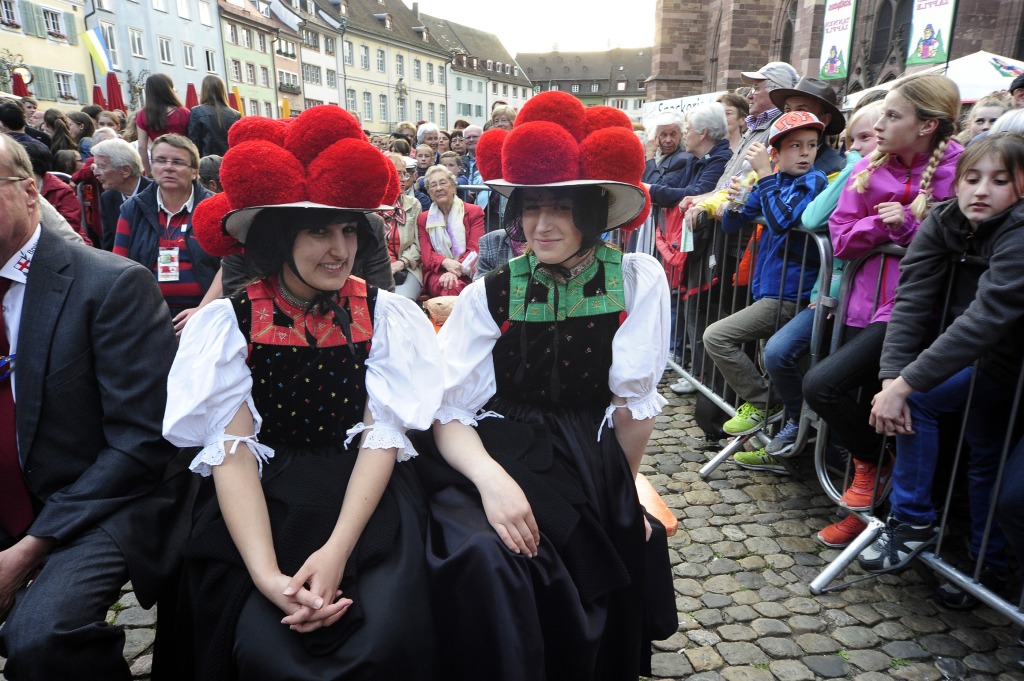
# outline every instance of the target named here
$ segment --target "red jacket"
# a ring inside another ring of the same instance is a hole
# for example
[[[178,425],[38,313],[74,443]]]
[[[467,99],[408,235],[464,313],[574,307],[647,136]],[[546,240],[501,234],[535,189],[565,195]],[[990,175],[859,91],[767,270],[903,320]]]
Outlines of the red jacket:
[[[426,230],[426,222],[428,213],[424,211],[417,218],[422,263],[424,271],[439,274],[446,272],[442,266],[444,257],[434,250]],[[464,224],[466,232],[466,252],[479,252],[478,241],[484,233],[485,219],[483,210],[475,205],[464,201]]]
[[[90,241],[83,232],[82,225],[82,207],[74,190],[62,180],[50,173],[46,173],[43,177],[43,183],[40,194],[65,218],[75,231],[79,233],[89,244]]]

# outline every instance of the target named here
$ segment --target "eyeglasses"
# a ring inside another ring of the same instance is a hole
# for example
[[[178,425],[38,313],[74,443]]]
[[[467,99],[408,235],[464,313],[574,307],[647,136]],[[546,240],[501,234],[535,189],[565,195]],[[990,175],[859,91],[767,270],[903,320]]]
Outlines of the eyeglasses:
[[[399,172],[397,176],[401,179],[406,179],[410,177],[410,173],[406,172]]]
[[[152,165],[157,166],[164,166],[169,165],[178,168],[191,168],[192,166],[191,162],[178,159],[171,159],[159,157],[152,159]]]
[[[0,177],[0,181],[10,181],[12,182],[21,181],[29,178],[25,177],[19,177],[10,176],[6,177]]]
[[[452,185],[449,180],[442,180],[440,181],[432,182],[427,185],[428,189],[434,189],[444,187]]]

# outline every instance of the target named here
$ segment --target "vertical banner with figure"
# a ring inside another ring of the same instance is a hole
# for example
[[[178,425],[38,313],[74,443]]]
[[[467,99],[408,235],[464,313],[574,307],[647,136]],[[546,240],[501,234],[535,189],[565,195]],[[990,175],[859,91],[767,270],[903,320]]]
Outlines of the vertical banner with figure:
[[[956,0],[916,0],[914,7],[907,65],[935,64],[947,62],[948,58],[949,43],[952,37],[950,33],[953,21],[956,4]]]
[[[824,18],[824,31],[822,41],[822,50],[820,59],[819,78],[823,80],[834,79],[846,79],[848,74],[848,56],[852,37],[853,23],[856,7],[856,0],[827,0]]]

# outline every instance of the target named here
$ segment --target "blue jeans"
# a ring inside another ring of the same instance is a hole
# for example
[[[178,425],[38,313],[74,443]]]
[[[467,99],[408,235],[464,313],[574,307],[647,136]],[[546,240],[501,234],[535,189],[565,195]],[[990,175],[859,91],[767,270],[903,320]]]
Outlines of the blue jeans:
[[[768,341],[764,350],[765,367],[775,388],[779,393],[785,406],[786,417],[790,420],[798,421],[801,411],[803,402],[802,381],[804,376],[798,362],[809,352],[810,348],[815,310],[807,306],[772,336]]]
[[[1022,439],[1011,453],[1005,468],[997,509],[997,517],[1002,530],[1006,533],[1009,544],[1016,556],[1018,565],[1024,566],[1024,439]]]
[[[969,385],[974,369],[969,366],[926,393],[914,393],[908,398],[914,435],[896,436],[897,449],[891,497],[892,517],[916,525],[925,525],[935,521],[936,515],[931,496],[938,453],[938,419],[950,414],[956,420],[965,408],[969,408],[965,438],[969,451],[967,475],[971,525],[970,549],[975,556],[979,553],[1009,416],[1013,389],[996,381],[982,372],[978,372],[972,399],[967,403]],[[1004,551],[1006,539],[998,525],[993,526],[986,553],[986,562],[994,567],[1006,565]]]

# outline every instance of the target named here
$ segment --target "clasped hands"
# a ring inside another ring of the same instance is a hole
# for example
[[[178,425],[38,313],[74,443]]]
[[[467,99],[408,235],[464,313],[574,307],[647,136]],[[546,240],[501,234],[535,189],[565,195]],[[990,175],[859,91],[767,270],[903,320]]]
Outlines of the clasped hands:
[[[464,274],[462,264],[457,260],[450,258],[445,258],[442,262],[442,266],[446,271],[438,280],[443,289],[449,289],[455,286],[460,278]]]
[[[348,598],[342,598],[342,591],[337,588],[342,580],[346,559],[327,545],[312,554],[292,578],[277,571],[270,571],[256,580],[256,585],[261,593],[286,615],[280,622],[296,632],[307,633],[336,623],[345,613],[354,601]]]

